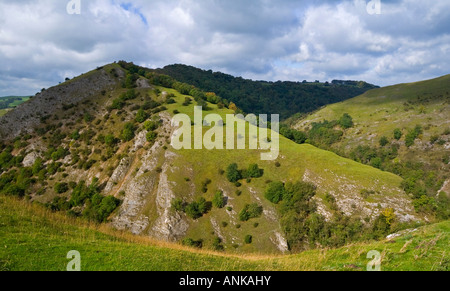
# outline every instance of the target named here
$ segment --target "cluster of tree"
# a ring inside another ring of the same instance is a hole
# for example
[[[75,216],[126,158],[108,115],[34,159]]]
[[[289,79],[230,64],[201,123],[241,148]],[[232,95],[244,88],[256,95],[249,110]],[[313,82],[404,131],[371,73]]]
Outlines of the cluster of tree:
[[[246,113],[263,114],[280,114],[283,119],[287,118],[299,112],[311,112],[325,105],[342,101],[352,98],[377,87],[366,83],[350,82],[332,84],[320,83],[282,82],[274,82],[254,81],[232,76],[218,72],[206,71],[189,66],[183,65],[172,65],[153,71],[163,74],[168,75],[181,82],[187,83],[208,92],[214,92],[220,97],[236,104]]]
[[[289,139],[299,144],[308,143],[322,148],[329,149],[332,145],[340,140],[344,133],[341,129],[343,130],[351,128],[354,126],[353,118],[349,114],[345,113],[339,120],[329,121],[325,120],[321,122],[315,122],[311,124],[311,128],[306,132],[301,131],[291,128],[286,124],[280,124],[280,134]],[[340,129],[337,129],[338,126]]]
[[[349,217],[344,215],[336,209],[333,220],[327,222],[324,217],[317,212],[317,206],[315,202],[312,198],[316,195],[316,189],[315,185],[305,182],[287,183],[277,182],[273,182],[268,185],[265,194],[266,199],[276,204],[281,217],[280,221],[291,251],[299,251],[312,248],[319,246],[326,247],[338,247],[351,242],[367,239],[373,239],[384,238],[386,234],[393,230],[393,224],[395,220],[395,216],[392,210],[383,211],[381,215],[374,220],[373,224],[364,226],[359,217]]]
[[[189,217],[193,219],[198,219],[202,217],[202,216],[210,211],[212,207],[212,203],[207,201],[204,197],[199,197],[197,200],[191,203],[187,203],[185,202],[181,199],[176,199],[172,200],[171,205],[174,210],[180,212],[184,212]]]
[[[100,188],[98,184],[98,180],[94,179],[92,183],[88,186],[84,181],[80,181],[78,184],[72,183],[73,190],[69,201],[67,198],[59,196],[55,198],[52,202],[45,205],[49,208],[55,211],[67,211],[70,215],[81,216],[92,221],[99,223],[106,222],[107,219],[115,209],[119,206],[121,201],[112,196],[104,196],[100,194]],[[54,187],[60,190],[63,194],[69,190],[69,185],[65,183],[59,183]],[[78,212],[81,206],[84,210],[82,212]]]
[[[264,174],[264,170],[259,168],[260,167],[256,164],[250,164],[247,170],[241,170],[239,169],[237,164],[236,163],[232,163],[227,167],[226,172],[226,176],[229,181],[233,183],[239,183],[239,180],[244,179],[259,178],[263,176]]]

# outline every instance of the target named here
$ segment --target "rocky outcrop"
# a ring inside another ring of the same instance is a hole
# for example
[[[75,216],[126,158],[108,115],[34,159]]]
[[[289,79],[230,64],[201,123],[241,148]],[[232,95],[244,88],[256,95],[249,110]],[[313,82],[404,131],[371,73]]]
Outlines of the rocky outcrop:
[[[117,216],[113,218],[112,226],[122,230],[129,230],[135,234],[148,235],[161,240],[174,241],[184,237],[189,225],[185,216],[171,210],[171,202],[176,197],[172,189],[172,184],[169,180],[168,176],[171,170],[171,164],[177,156],[173,152],[165,151],[162,146],[166,137],[161,134],[149,151],[142,148],[145,144],[146,131],[142,131],[136,136],[133,148],[136,152],[133,158],[125,158],[115,170],[105,189],[106,192],[115,193],[121,192],[126,194]],[[158,132],[171,135],[173,132],[170,115],[161,112],[160,116],[162,124]]]
[[[149,233],[151,236],[168,241],[174,241],[184,236],[189,226],[185,217],[181,214],[171,210],[171,203],[176,197],[171,188],[171,183],[168,179],[167,176],[171,159],[176,155],[170,152],[166,152],[164,165],[163,165],[161,174],[160,174],[156,197],[156,202],[158,217]]]

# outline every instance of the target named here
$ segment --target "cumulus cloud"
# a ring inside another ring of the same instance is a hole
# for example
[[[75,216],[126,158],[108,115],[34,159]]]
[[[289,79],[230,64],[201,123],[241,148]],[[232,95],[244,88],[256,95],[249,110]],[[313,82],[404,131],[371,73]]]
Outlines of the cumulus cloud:
[[[344,0],[340,1],[312,0],[301,1],[295,0],[274,1],[262,0],[243,1],[237,0],[81,0],[81,14],[69,15],[66,10],[67,0],[24,0],[12,1],[0,0],[0,95],[22,94],[32,94],[40,89],[107,63],[122,59],[146,66],[157,67],[175,63],[183,63],[254,79],[277,80],[317,80],[348,79],[363,80],[380,85],[421,80],[447,74],[450,67],[450,31],[449,0],[426,1],[412,0],[381,0],[382,10],[380,16],[367,13],[365,0]]]

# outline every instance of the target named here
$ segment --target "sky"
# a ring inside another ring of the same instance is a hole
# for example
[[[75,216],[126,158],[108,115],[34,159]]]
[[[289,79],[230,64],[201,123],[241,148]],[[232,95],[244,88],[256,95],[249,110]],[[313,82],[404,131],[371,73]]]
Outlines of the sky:
[[[17,95],[33,95],[41,89],[56,85],[67,77],[71,78],[114,61],[125,60],[150,68],[158,68],[172,64],[185,64],[255,80],[280,81],[330,81],[334,79],[359,80],[382,86],[418,81],[450,74],[450,0],[344,0],[340,1],[314,0],[115,0],[0,0],[0,96]]]

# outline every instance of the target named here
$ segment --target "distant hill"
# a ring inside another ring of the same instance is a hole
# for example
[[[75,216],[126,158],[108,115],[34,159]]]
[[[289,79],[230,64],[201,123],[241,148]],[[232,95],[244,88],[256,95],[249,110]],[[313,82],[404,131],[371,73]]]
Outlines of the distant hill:
[[[0,116],[2,116],[7,113],[6,112],[12,108],[14,108],[30,99],[30,96],[6,96],[4,97],[0,97]]]
[[[297,113],[306,113],[311,112],[325,105],[342,101],[359,95],[369,90],[378,87],[361,81],[340,81],[336,80],[331,83],[307,82],[277,82],[255,81],[233,76],[219,72],[208,71],[185,65],[175,64],[154,71],[168,75],[178,80],[195,86],[203,90],[213,92],[225,99],[234,103],[246,113],[263,114],[280,114],[283,120]]]
[[[329,105],[305,117],[295,121],[290,120],[294,128],[306,132],[326,120],[330,121],[337,120],[347,113],[353,118],[354,125],[343,131],[343,136],[330,146],[316,144],[350,158],[402,176],[405,180],[402,187],[415,199],[416,207],[429,211],[436,208],[432,201],[441,190],[450,195],[450,74],[435,79],[412,83],[401,84],[372,90],[360,96],[335,104]],[[450,211],[446,210],[447,216]]]

